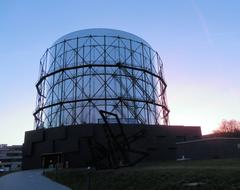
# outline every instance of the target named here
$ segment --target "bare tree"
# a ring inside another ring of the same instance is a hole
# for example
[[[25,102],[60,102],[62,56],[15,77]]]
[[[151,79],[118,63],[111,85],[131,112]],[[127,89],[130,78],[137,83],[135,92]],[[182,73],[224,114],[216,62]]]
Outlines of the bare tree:
[[[219,134],[232,135],[230,136],[235,135],[233,136],[238,135],[236,136],[240,135],[240,121],[234,120],[223,120],[220,125],[219,128],[214,131],[214,134]]]

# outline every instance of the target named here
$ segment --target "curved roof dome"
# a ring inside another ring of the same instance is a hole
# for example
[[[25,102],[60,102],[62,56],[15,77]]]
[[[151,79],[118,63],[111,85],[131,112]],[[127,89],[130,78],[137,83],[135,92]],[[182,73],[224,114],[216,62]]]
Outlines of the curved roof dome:
[[[67,34],[59,38],[54,44],[58,43],[64,40],[71,39],[73,38],[86,36],[93,35],[102,36],[100,35],[113,36],[119,36],[124,38],[131,39],[136,41],[141,42],[151,47],[149,43],[146,42],[146,41],[139,37],[135,35],[134,34],[119,30],[112,29],[100,28],[91,28],[93,29],[88,29],[80,30],[73,32]]]

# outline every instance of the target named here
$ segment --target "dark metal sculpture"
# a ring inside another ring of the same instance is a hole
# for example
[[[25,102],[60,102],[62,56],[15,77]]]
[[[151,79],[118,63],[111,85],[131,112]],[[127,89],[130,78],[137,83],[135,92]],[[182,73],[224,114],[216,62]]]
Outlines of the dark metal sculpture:
[[[144,132],[143,128],[136,133],[127,137],[124,131],[124,128],[121,123],[117,115],[113,113],[107,112],[103,110],[100,110],[100,114],[103,119],[105,124],[103,125],[107,146],[102,144],[97,143],[95,138],[89,138],[89,141],[88,141],[92,156],[92,165],[98,169],[101,168],[117,168],[121,167],[132,166],[136,164],[148,156],[148,153],[144,151],[136,150],[130,145],[143,136]],[[116,122],[114,127],[111,122],[109,125],[109,116],[113,116]],[[131,154],[135,154],[133,159]]]

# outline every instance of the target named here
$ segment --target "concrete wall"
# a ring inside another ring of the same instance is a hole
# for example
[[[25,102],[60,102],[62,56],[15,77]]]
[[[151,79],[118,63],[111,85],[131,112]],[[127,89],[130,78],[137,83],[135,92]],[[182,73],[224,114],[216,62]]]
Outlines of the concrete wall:
[[[107,146],[106,137],[102,125],[82,125],[80,126],[51,128],[47,129],[34,130],[25,132],[25,138],[23,148],[23,169],[41,168],[41,155],[58,152],[63,154],[64,161],[68,161],[70,167],[86,167],[91,163],[92,155],[88,139],[92,138],[100,144]],[[167,126],[160,126],[132,125],[124,125],[124,133],[129,137],[142,130],[142,135],[131,144],[131,148],[139,151],[143,151],[149,154],[145,159],[145,161],[167,160],[176,160],[176,142],[183,141],[192,140],[201,138],[201,127]],[[112,128],[115,133],[118,133],[119,127],[113,125]],[[134,155],[132,155],[133,159]]]

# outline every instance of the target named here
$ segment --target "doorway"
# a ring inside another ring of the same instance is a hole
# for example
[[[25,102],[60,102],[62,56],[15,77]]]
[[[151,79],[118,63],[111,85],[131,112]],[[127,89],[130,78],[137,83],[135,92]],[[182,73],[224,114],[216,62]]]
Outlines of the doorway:
[[[59,153],[45,153],[41,155],[41,158],[42,168],[59,168],[63,167],[63,155],[60,151]]]

